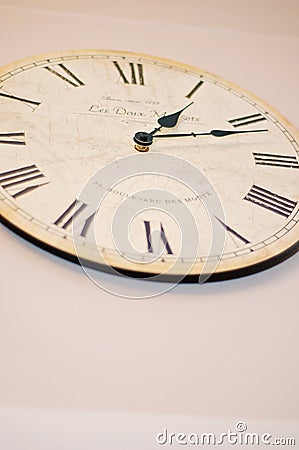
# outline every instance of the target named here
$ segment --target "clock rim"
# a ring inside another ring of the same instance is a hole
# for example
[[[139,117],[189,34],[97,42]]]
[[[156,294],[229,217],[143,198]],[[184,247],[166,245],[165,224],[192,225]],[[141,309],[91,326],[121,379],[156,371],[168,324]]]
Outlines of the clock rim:
[[[45,61],[57,58],[83,56],[89,56],[94,54],[107,55],[107,57],[131,57],[135,59],[154,61],[171,66],[175,66],[187,71],[191,71],[219,82],[255,102],[276,118],[286,129],[294,137],[295,141],[299,141],[299,130],[285,117],[268,103],[254,94],[235,83],[227,80],[220,76],[195,66],[170,59],[141,53],[120,50],[92,49],[86,50],[83,49],[79,50],[65,50],[45,53],[20,59],[0,67],[0,77],[22,66],[30,64],[34,64],[39,61]],[[143,271],[140,264],[140,271],[110,265],[94,263],[90,260],[80,257],[80,259],[73,253],[68,252],[36,237],[9,220],[8,218],[3,216],[0,207],[0,222],[20,236],[30,242],[45,250],[62,258],[76,263],[86,265],[86,267],[95,268],[104,272],[111,272],[111,268],[122,274],[137,278],[148,278],[159,274],[159,281],[172,281],[178,278],[182,278],[183,275],[163,275],[159,273]],[[209,276],[208,281],[217,281],[238,278],[262,271],[280,263],[299,251],[299,241],[294,238],[292,244],[287,246],[281,252],[274,254],[259,261],[248,265],[219,272],[215,272]],[[190,273],[184,276],[181,282],[198,282],[198,274]],[[292,235],[293,230],[288,232]],[[279,241],[283,240],[282,236]]]
[[[45,251],[75,264],[106,273],[126,276],[132,278],[143,279],[147,281],[152,277],[159,276],[159,282],[198,283],[199,278],[198,274],[176,275],[172,275],[168,274],[164,275],[160,273],[142,271],[136,271],[128,269],[96,263],[92,261],[82,258],[79,259],[77,255],[66,252],[59,248],[53,246],[39,239],[23,230],[1,216],[0,216],[2,224],[7,228],[26,241],[36,246]],[[266,259],[250,265],[220,272],[215,272],[211,274],[202,274],[208,276],[205,282],[214,282],[240,278],[261,272],[277,265],[288,259],[299,251],[299,240],[279,254],[273,255]]]

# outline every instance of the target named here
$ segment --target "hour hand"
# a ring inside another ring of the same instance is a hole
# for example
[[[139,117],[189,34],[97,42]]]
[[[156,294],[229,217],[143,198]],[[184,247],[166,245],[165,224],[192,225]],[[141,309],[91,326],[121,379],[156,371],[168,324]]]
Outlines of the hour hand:
[[[177,123],[182,112],[187,109],[187,108],[193,104],[193,101],[186,106],[180,110],[174,113],[160,117],[157,121],[160,126],[160,128],[154,130],[151,134],[153,135],[155,133],[161,128],[163,127],[170,128],[175,127]]]
[[[193,104],[193,101],[177,112],[160,117],[157,121],[160,126],[156,128],[150,132],[146,132],[140,131],[136,132],[133,139],[136,144],[135,148],[140,151],[148,151],[149,147],[153,142],[153,135],[159,131],[162,127],[168,128],[172,128],[176,126],[178,122],[180,116],[183,111]]]

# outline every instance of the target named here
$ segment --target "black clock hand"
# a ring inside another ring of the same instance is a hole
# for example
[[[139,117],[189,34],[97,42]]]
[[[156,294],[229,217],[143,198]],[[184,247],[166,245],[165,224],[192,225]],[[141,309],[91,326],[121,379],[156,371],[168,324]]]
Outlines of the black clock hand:
[[[173,128],[177,123],[182,112],[187,109],[187,108],[193,104],[193,102],[190,103],[180,110],[174,113],[160,117],[157,121],[160,126],[156,128],[152,131],[148,133],[149,132],[144,132],[140,131],[136,133],[135,134],[133,139],[138,145],[145,146],[151,145],[153,141],[152,136],[159,131],[162,127],[169,128]]]
[[[211,130],[210,132],[198,133],[190,132],[192,133],[183,133],[163,134],[152,137],[155,138],[163,138],[182,137],[189,137],[206,136],[211,135],[215,137],[224,137],[230,135],[246,133],[250,133],[265,132],[269,130],[265,129],[259,129],[257,130]]]
[[[160,138],[169,138],[188,137],[207,136],[211,135],[215,137],[223,137],[231,135],[240,134],[246,134],[251,133],[264,132],[268,131],[267,129],[249,130],[216,130],[216,129],[209,132],[197,133],[192,132],[190,133],[177,133],[167,134],[153,135],[154,133],[141,132],[137,132],[134,137],[134,141],[145,148],[148,152],[149,146],[153,143],[153,139]]]
[[[187,109],[187,108],[193,104],[193,101],[186,106],[180,110],[174,113],[160,117],[157,121],[160,126],[160,127],[155,129],[150,133],[149,134],[153,135],[163,127],[170,128],[174,127],[177,123],[182,112]]]

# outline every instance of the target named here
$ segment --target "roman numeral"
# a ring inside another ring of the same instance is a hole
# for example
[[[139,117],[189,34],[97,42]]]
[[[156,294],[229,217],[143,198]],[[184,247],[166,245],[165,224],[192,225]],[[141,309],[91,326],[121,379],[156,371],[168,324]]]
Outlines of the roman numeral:
[[[151,225],[149,221],[144,221],[147,242],[148,252],[150,253],[154,253],[151,234]],[[166,236],[162,223],[160,223],[160,238],[164,245],[165,251],[169,254],[173,254],[172,250]]]
[[[49,72],[56,76],[60,79],[66,82],[70,85],[74,87],[77,87],[84,86],[84,83],[74,74],[62,63],[61,63],[55,66],[57,70],[52,67],[48,66],[45,67]]]
[[[33,191],[40,187],[49,183],[49,182],[40,183],[36,183],[35,180],[40,179],[46,176],[39,170],[35,164],[30,165],[22,167],[8,171],[0,173],[0,183],[1,187],[5,189],[13,198],[17,198],[25,194]],[[19,189],[21,186],[21,190]]]
[[[285,155],[280,155],[264,153],[259,153],[253,152],[253,154],[256,165],[264,165],[289,168],[294,168],[298,169],[299,168],[299,164],[295,156]]]
[[[54,223],[56,225],[66,230],[70,230],[73,223],[75,219],[82,215],[88,206],[88,205],[78,200],[74,200],[74,201],[59,217]],[[94,213],[90,215],[82,221],[81,227],[80,236],[86,237],[89,230],[92,224],[95,215],[95,211]]]
[[[0,144],[20,145],[26,145],[26,143],[24,139],[21,139],[25,137],[25,133],[21,132],[17,132],[19,133],[0,133]]]
[[[250,241],[240,234],[235,230],[226,224],[220,219],[216,216],[215,217],[218,221],[225,229],[230,235],[235,237],[237,238],[245,244],[249,244],[250,242]]]
[[[249,192],[245,195],[244,199],[258,205],[259,206],[269,210],[287,218],[292,213],[298,203],[294,201],[267,190],[256,185],[253,185]]]
[[[261,114],[259,113],[251,115],[242,117],[229,120],[228,121],[232,126],[236,128],[242,126],[250,125],[258,122],[268,120]]]
[[[113,61],[113,63],[117,70],[122,80],[125,84],[144,85],[144,81],[143,68],[142,64],[138,63],[134,63],[130,62],[129,65],[129,75],[125,75],[124,71],[122,69],[117,61]]]
[[[197,91],[203,84],[204,83],[202,80],[198,82],[193,88],[186,96],[186,98],[190,99]]]
[[[32,109],[34,111],[41,103],[39,102],[27,99],[13,95],[10,94],[6,92],[0,91],[0,97],[9,99],[21,102]],[[1,90],[1,86],[0,88]]]

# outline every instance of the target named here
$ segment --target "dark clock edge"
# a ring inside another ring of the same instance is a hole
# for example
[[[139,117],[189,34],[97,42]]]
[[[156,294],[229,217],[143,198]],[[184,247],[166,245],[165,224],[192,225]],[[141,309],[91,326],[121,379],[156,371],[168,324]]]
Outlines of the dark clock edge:
[[[132,278],[143,279],[148,281],[157,274],[142,272],[137,272],[125,269],[115,268],[111,268],[108,266],[96,264],[88,260],[79,260],[77,256],[69,254],[46,243],[32,236],[16,226],[1,216],[0,217],[0,223],[15,233],[22,238],[31,243],[48,252],[78,265],[83,265],[92,269],[99,270],[103,272],[115,275],[116,270],[117,274]],[[273,256],[266,260],[246,267],[224,272],[211,274],[208,278],[206,282],[216,282],[239,278],[255,274],[256,273],[261,272],[277,265],[294,255],[299,251],[299,240],[294,245],[277,255]],[[187,275],[183,278],[172,275],[166,275],[162,278],[158,277],[161,282],[198,283],[199,275],[193,275]]]

